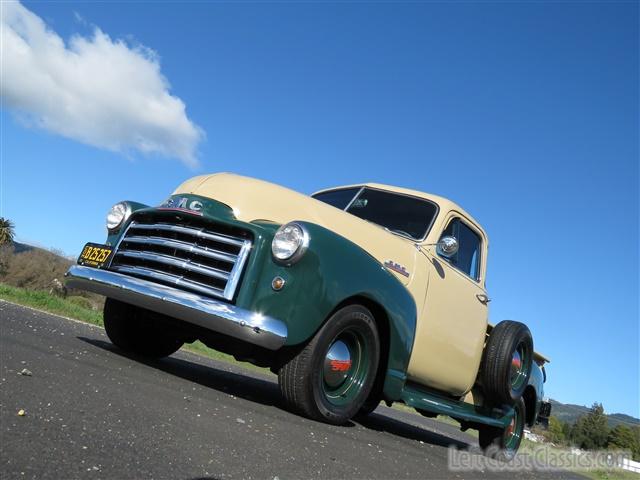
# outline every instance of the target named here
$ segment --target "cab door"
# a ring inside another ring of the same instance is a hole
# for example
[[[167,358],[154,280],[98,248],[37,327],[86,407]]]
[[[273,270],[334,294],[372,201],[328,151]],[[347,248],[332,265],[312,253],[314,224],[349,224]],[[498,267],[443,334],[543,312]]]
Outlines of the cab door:
[[[455,395],[464,395],[475,382],[483,350],[488,318],[488,299],[482,275],[485,270],[483,264],[486,259],[487,243],[483,232],[462,215],[451,211],[444,223],[445,227],[438,238],[453,236],[458,242],[458,252],[448,258],[436,248],[424,252],[427,258],[428,284],[424,304],[418,319],[412,355],[408,370],[409,380]]]

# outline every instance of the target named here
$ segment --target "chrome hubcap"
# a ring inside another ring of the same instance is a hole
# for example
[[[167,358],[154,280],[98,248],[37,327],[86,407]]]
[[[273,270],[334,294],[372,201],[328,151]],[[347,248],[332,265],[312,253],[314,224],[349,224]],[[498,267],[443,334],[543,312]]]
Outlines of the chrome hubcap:
[[[339,340],[331,345],[326,355],[324,363],[324,381],[331,389],[339,386],[347,379],[352,363],[351,355],[348,347],[343,341]]]
[[[513,355],[511,365],[511,380],[512,384],[516,382],[518,378],[522,371],[522,358],[519,350],[516,350]]]
[[[520,443],[520,438],[522,431],[523,425],[520,423],[524,420],[521,417],[521,413],[517,408],[510,423],[505,430],[503,439],[505,451],[514,456],[517,449]]]
[[[515,430],[515,416],[511,421],[509,425],[506,430],[506,435],[509,440],[513,435]]]

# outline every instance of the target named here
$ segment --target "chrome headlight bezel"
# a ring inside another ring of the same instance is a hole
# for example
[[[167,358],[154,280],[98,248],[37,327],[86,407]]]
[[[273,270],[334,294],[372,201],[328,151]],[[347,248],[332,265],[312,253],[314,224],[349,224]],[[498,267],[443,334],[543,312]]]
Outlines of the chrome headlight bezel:
[[[123,202],[119,202],[113,205],[107,214],[106,219],[106,224],[107,230],[111,233],[117,232],[128,219],[132,212],[131,206],[128,202],[124,201]]]
[[[299,261],[304,255],[308,248],[310,240],[310,236],[307,229],[301,224],[296,222],[290,222],[278,228],[274,235],[271,246],[272,256],[275,262],[284,265],[289,266]],[[285,242],[291,242],[291,247],[286,251],[280,250],[276,244],[278,240]],[[286,235],[291,235],[292,231],[295,238],[282,238]]]

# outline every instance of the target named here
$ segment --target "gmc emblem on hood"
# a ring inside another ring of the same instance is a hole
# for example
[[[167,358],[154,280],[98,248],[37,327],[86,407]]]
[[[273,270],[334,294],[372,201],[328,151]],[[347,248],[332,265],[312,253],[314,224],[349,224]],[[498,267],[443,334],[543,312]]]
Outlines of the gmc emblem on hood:
[[[158,207],[161,209],[172,209],[186,211],[200,214],[204,206],[201,202],[197,200],[193,200],[189,201],[189,199],[185,197],[170,197]]]

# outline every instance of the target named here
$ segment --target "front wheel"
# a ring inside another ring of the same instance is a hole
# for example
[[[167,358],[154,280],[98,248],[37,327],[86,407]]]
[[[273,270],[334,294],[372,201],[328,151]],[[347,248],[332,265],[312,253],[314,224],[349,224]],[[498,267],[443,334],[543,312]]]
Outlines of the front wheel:
[[[153,358],[162,358],[172,354],[182,347],[183,342],[175,337],[171,332],[165,330],[150,318],[150,312],[107,297],[104,308],[104,326],[107,335],[114,345],[127,352]]]
[[[368,398],[362,405],[357,413],[357,418],[364,418],[374,412],[380,403],[380,399],[376,398],[374,399]]]
[[[525,418],[525,405],[523,400],[519,399],[514,406],[514,414],[509,425],[504,429],[486,426],[479,428],[479,441],[480,447],[484,450],[486,455],[503,462],[510,462],[515,456],[521,443],[524,434]]]
[[[380,355],[378,332],[373,316],[368,309],[359,305],[350,305],[335,312],[324,325],[301,351],[280,369],[278,376],[281,391],[288,404],[310,418],[334,424],[342,424],[357,414],[369,395],[375,379]]]

